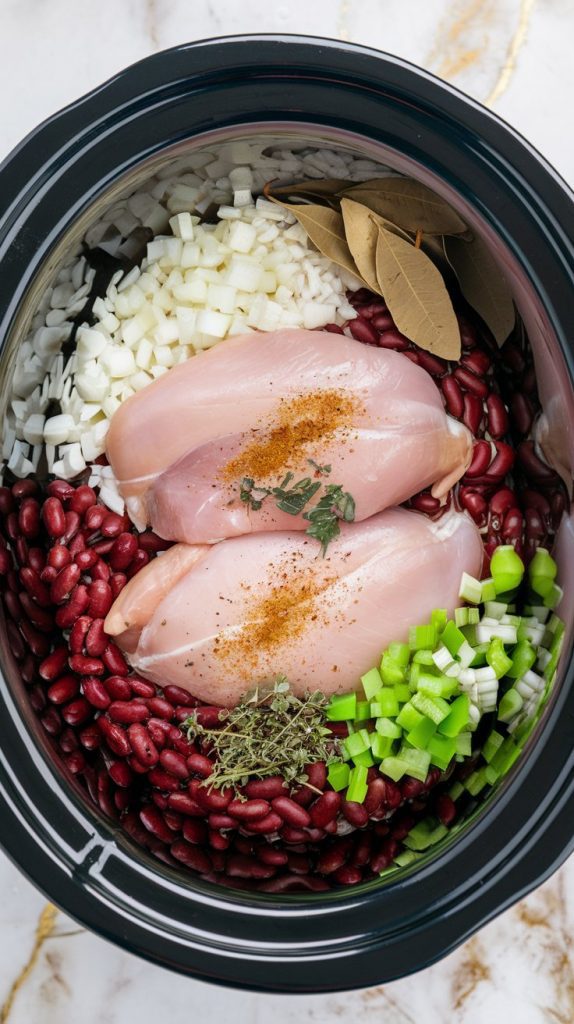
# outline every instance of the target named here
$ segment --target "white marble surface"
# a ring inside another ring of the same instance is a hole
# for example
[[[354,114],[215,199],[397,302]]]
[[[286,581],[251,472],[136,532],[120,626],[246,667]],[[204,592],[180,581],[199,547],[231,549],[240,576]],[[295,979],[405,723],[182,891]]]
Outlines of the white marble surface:
[[[572,52],[574,0],[312,0],[75,0],[0,0],[0,159],[37,122],[136,59],[182,41],[227,33],[272,31],[320,34],[370,44],[420,63],[491,106],[527,136],[571,183],[574,179],[574,140],[568,112],[574,83]],[[223,1019],[260,1024],[272,1018],[279,1024],[354,1024],[358,1017],[367,1024],[451,1024],[502,1024],[511,1018],[523,1024],[572,1024],[574,1020],[574,859],[536,893],[498,919],[446,960],[413,978],[358,993],[317,997],[276,997],[230,992],[171,975],[148,965],[85,932],[60,913],[52,913],[41,896],[0,855],[0,1024],[122,1024],[159,1018],[174,1024],[193,1019]],[[48,934],[34,945],[39,920]]]

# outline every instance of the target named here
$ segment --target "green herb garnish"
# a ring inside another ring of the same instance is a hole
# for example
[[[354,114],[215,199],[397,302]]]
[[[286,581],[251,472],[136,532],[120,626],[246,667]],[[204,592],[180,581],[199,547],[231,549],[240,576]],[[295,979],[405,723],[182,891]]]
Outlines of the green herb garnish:
[[[279,509],[291,515],[299,515],[323,485],[319,481],[306,477],[293,484],[294,474],[289,471],[278,486],[271,488],[257,486],[253,478],[243,477],[240,486],[240,499],[254,511],[260,510],[264,501],[273,495]],[[355,501],[350,493],[343,491],[342,485],[324,485],[324,492],[315,507],[303,513],[303,517],[311,523],[306,533],[320,542],[323,557],[325,555],[328,545],[340,532],[339,519],[349,522],[355,521]],[[328,476],[332,470],[330,465],[322,466],[309,458],[308,462],[320,476]]]
[[[325,711],[328,701],[321,692],[309,693],[301,699],[291,693],[286,678],[280,677],[271,688],[257,688],[241,703],[232,709],[222,709],[219,716],[222,724],[221,728],[208,728],[200,725],[194,712],[183,724],[191,741],[197,738],[208,741],[210,748],[216,755],[214,769],[204,785],[218,789],[231,785],[236,792],[252,778],[260,778],[280,774],[290,786],[307,783],[306,765],[322,760],[331,765],[341,760],[337,752],[337,741],[328,727]]]

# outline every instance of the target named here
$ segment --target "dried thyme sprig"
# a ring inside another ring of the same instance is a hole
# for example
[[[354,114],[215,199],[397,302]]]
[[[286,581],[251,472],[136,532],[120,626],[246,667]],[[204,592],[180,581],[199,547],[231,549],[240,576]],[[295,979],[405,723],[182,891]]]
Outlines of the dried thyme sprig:
[[[223,709],[220,713],[222,728],[208,728],[200,725],[194,712],[183,724],[191,741],[197,738],[207,740],[215,756],[214,769],[204,785],[218,789],[231,785],[236,792],[252,778],[264,778],[271,775],[282,775],[288,785],[304,784],[308,781],[304,766],[317,761],[325,761],[330,764],[341,760],[336,740],[326,723],[325,708],[329,700],[320,692],[308,693],[301,699],[291,693],[287,679],[279,677],[272,688],[258,688],[247,698],[233,709]]]

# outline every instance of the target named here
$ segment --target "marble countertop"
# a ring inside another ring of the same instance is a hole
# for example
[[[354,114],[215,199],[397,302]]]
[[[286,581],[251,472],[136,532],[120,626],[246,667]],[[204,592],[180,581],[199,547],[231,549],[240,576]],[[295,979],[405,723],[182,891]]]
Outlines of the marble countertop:
[[[571,184],[574,180],[574,136],[563,113],[574,86],[571,42],[574,29],[574,0],[313,0],[120,0],[43,0],[0,0],[0,65],[3,87],[0,91],[0,159],[42,119],[133,61],[161,49],[191,39],[243,32],[297,32],[329,36],[378,47],[422,65],[487,104],[519,129]],[[574,858],[536,892],[493,922],[447,959],[410,979],[350,994],[310,997],[280,997],[226,991],[170,974],[137,959],[85,931],[53,907],[0,854],[0,1024],[122,1024],[159,1018],[177,1024],[190,1019],[226,1019],[255,1024],[272,1018],[279,1024],[354,1024],[358,1014],[366,1024],[411,1024],[424,1018],[426,1024],[502,1024],[512,1017],[522,1024],[572,1024],[574,1020]]]

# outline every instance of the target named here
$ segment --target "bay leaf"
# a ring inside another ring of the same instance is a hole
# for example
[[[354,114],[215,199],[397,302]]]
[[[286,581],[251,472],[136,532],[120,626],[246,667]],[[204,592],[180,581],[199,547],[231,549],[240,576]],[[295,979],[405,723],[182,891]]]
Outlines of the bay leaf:
[[[408,231],[415,232],[420,229],[429,234],[458,234],[466,231],[466,224],[446,201],[426,186],[412,179],[397,177],[386,177],[355,184],[340,194],[362,203],[384,218],[395,222]]]
[[[360,275],[368,288],[377,294],[381,294],[376,269],[376,253],[379,225],[369,208],[349,198],[343,197],[341,201],[341,210],[347,244]]]
[[[432,261],[424,252],[379,224],[376,251],[376,269],[380,292],[384,297],[398,329],[420,347],[447,360],[459,360],[461,352],[460,331],[455,313],[441,274]]]
[[[312,179],[307,181],[291,184],[280,184],[276,185],[272,182],[267,183],[264,189],[264,193],[267,198],[278,197],[301,196],[331,199],[338,204],[338,193],[348,187],[349,182],[342,179]]]
[[[307,233],[310,239],[321,253],[330,259],[336,264],[355,276],[363,286],[367,286],[365,279],[361,276],[347,243],[343,218],[339,212],[327,207],[316,205],[286,203],[269,194],[269,199],[292,213]]]
[[[515,322],[515,309],[510,288],[488,246],[479,238],[475,236],[470,242],[456,238],[444,238],[446,256],[455,274],[464,297],[482,318],[492,333],[498,345],[502,346],[513,329]]]

